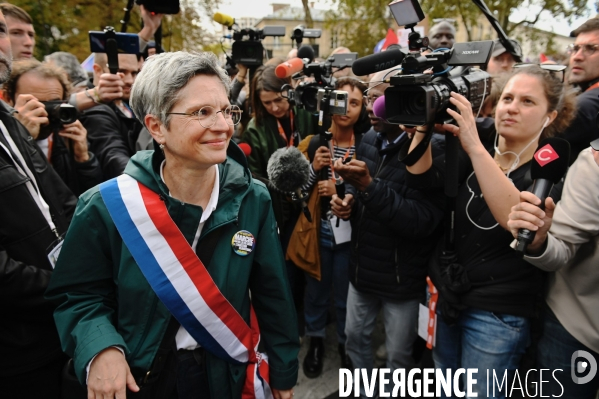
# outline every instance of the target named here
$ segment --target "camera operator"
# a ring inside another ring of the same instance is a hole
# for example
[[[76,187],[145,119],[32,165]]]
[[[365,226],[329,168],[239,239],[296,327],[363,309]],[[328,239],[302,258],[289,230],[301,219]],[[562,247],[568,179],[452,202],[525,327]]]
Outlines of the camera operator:
[[[442,48],[451,49],[455,42],[456,28],[449,22],[444,20],[436,24],[431,27],[428,34],[429,40],[429,46],[434,50]]]
[[[549,385],[545,392],[548,396],[587,399],[595,399],[599,385],[599,377],[595,376],[591,382],[577,384],[572,381],[574,363],[571,359],[573,353],[579,350],[587,351],[599,360],[599,321],[596,310],[599,303],[597,266],[599,259],[598,247],[599,237],[599,178],[599,152],[591,147],[582,152],[570,169],[566,178],[562,197],[557,206],[551,198],[546,198],[544,211],[539,208],[540,200],[531,192],[520,192],[521,202],[513,207],[507,224],[516,239],[521,228],[536,231],[535,240],[528,246],[525,260],[544,271],[552,272],[549,276],[549,287],[545,301],[542,335],[538,344],[537,359],[537,368],[556,370],[554,379],[549,379]],[[599,149],[599,140],[592,144]]]
[[[14,109],[0,101],[0,221],[0,315],[2,322],[0,333],[0,385],[3,397],[12,398],[35,399],[39,398],[56,399],[60,398],[61,373],[67,358],[62,352],[53,317],[54,306],[42,297],[54,269],[47,252],[58,244],[57,236],[65,233],[72,217],[77,200],[49,164],[25,127],[15,118]],[[6,34],[0,35],[0,85],[9,79],[11,67],[11,50],[4,17],[0,11],[0,28]]]
[[[30,134],[46,152],[46,156],[54,168],[73,193],[77,196],[103,181],[103,175],[97,158],[88,150],[87,131],[79,120],[55,128],[55,124],[60,124],[60,121],[50,121],[46,106],[41,102],[52,101],[62,101],[68,98],[70,86],[62,69],[48,64],[43,64],[35,59],[16,61],[9,79],[4,86],[4,99],[16,109],[15,117],[28,129]]]
[[[506,230],[511,207],[517,203],[521,191],[529,189],[533,182],[530,176],[531,161],[539,141],[563,130],[573,118],[575,108],[573,95],[555,75],[537,65],[517,69],[507,82],[501,94],[495,113],[494,129],[490,128],[490,134],[481,134],[475,120],[470,102],[459,94],[452,92],[450,101],[460,112],[448,109],[448,113],[458,124],[443,124],[447,132],[458,137],[461,144],[458,185],[455,203],[455,259],[444,262],[440,257],[444,242],[440,242],[429,266],[430,277],[439,292],[436,340],[433,355],[436,367],[440,369],[478,368],[481,374],[494,369],[498,376],[507,373],[509,386],[531,339],[530,328],[543,287],[544,276],[541,271],[524,261],[518,253],[509,247],[512,237]],[[414,166],[408,166],[410,186],[422,188],[444,186],[445,156],[433,160],[429,150]],[[482,377],[474,387],[479,396],[487,397],[487,382]],[[557,201],[561,193],[561,182],[549,194]],[[416,131],[412,149],[423,136],[420,126]],[[494,397],[504,398],[507,390],[502,389]]]
[[[373,107],[374,101],[383,94],[389,84],[381,83],[389,71],[374,74],[366,97],[368,114],[373,128],[364,135],[357,151],[357,158],[345,165],[338,159],[333,167],[349,185],[345,197],[341,199],[334,195],[331,203],[334,214],[343,219],[350,219],[352,224],[351,255],[349,274],[350,283],[347,301],[346,336],[346,349],[355,368],[372,370],[374,363],[372,348],[372,336],[378,311],[382,309],[386,335],[387,367],[393,370],[401,368],[410,369],[414,364],[412,351],[417,335],[418,309],[425,293],[426,281],[426,265],[435,243],[431,239],[444,215],[439,204],[439,193],[424,193],[406,186],[406,166],[398,160],[398,152],[409,137],[398,127],[374,116]],[[360,392],[364,398],[363,386]]]

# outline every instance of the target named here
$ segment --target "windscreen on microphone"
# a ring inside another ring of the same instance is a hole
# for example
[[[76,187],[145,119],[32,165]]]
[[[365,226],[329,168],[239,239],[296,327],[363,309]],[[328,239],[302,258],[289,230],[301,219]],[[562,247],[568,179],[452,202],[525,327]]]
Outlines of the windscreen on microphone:
[[[231,27],[235,24],[235,22],[234,18],[228,15],[218,12],[214,14],[213,19],[216,22],[222,25],[226,26],[230,28]]]
[[[372,105],[374,115],[378,118],[382,119],[382,120],[386,121],[385,95],[384,97],[384,95],[379,97],[374,101],[373,107]]]
[[[400,65],[406,55],[400,49],[392,49],[387,51],[382,52],[363,57],[353,62],[352,66],[352,70],[355,75],[360,76],[367,75],[381,71]]]
[[[275,69],[275,75],[280,79],[284,79],[289,77],[298,72],[302,71],[304,66],[304,61],[300,58],[294,58],[278,65]]]
[[[281,148],[275,151],[271,156],[267,165],[267,172],[271,185],[277,190],[288,193],[295,192],[308,182],[310,174],[310,163],[296,147],[291,146],[287,148]]]
[[[301,59],[308,59],[309,63],[313,62],[315,58],[315,54],[313,49],[311,46],[307,45],[303,45],[298,49],[297,53],[297,57]]]
[[[239,143],[238,145],[246,157],[248,157],[251,155],[252,149],[250,145],[246,143]]]
[[[542,179],[551,181],[555,184],[560,181],[567,172],[569,164],[570,146],[569,142],[563,139],[555,137],[553,137],[542,140],[533,157],[531,168],[531,178],[534,180]]]

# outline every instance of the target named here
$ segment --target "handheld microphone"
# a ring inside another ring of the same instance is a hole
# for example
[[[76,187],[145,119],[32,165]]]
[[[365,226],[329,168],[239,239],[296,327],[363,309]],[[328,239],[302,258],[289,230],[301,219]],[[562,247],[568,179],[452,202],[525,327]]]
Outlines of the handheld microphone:
[[[250,145],[246,143],[239,143],[238,146],[242,151],[246,157],[249,157],[251,155],[252,149]]]
[[[310,60],[307,62],[311,63],[313,62],[315,58],[315,54],[313,49],[311,46],[307,45],[303,45],[298,49],[297,53],[297,57],[301,59],[306,59]]]
[[[534,181],[531,192],[541,200],[540,208],[544,210],[545,201],[554,185],[562,179],[568,170],[570,150],[570,146],[569,142],[563,139],[554,137],[543,140],[540,144],[532,159],[531,172],[531,177]],[[521,229],[518,233],[516,251],[525,253],[527,247],[534,239],[536,232],[525,229]]]
[[[214,14],[213,19],[216,22],[229,28],[231,28],[235,23],[235,19],[232,17],[228,15],[223,13],[218,12]]]
[[[352,65],[352,70],[355,75],[362,76],[378,72],[400,65],[405,57],[404,53],[398,49],[393,49],[382,52],[366,56],[356,60]]]
[[[275,69],[275,74],[278,78],[283,79],[287,78],[298,72],[302,71],[304,66],[304,62],[302,58],[294,58],[278,65]]]
[[[308,182],[310,174],[310,163],[296,147],[289,147],[287,148],[281,148],[275,151],[271,156],[267,165],[267,173],[271,186],[277,190],[284,193],[292,193],[301,204],[303,213],[310,223],[313,219],[307,206],[307,195],[302,195],[301,188]]]
[[[378,118],[386,122],[386,116],[385,99],[385,95],[378,97],[375,101],[372,107],[374,115]]]

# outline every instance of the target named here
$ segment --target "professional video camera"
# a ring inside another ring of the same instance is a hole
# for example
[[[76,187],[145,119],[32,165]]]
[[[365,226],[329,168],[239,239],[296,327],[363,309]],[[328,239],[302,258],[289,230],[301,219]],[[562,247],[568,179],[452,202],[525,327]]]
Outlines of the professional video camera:
[[[452,49],[443,49],[426,54],[421,51],[428,49],[428,37],[422,37],[414,29],[417,23],[424,19],[424,14],[417,0],[397,0],[389,4],[391,11],[399,26],[412,30],[408,36],[409,50],[395,49],[361,58],[354,63],[352,69],[355,74],[360,76],[381,71],[398,65],[402,71],[390,77],[390,87],[385,90],[385,106],[386,120],[390,123],[414,126],[447,122],[453,120],[446,112],[447,107],[454,108],[449,102],[451,91],[458,92],[471,102],[473,109],[479,109],[486,95],[491,89],[491,78],[488,73],[471,67],[478,65],[486,65],[491,57],[493,41],[486,41],[463,43],[456,43]]]
[[[326,62],[320,63],[310,62],[313,58],[313,50],[308,46],[302,46],[298,51],[298,58],[290,60],[277,66],[275,73],[280,78],[292,77],[294,79],[300,79],[304,77],[313,77],[312,81],[303,81],[294,89],[289,85],[283,86],[283,91],[287,91],[289,101],[293,104],[314,113],[322,113],[326,115],[346,115],[347,109],[348,93],[344,91],[334,90],[335,79],[333,75],[333,68],[343,69],[351,66],[358,53],[334,54]]]
[[[228,29],[233,31],[233,34],[224,37],[234,40],[231,57],[234,64],[239,63],[249,67],[258,66],[263,65],[263,57],[264,49],[261,40],[268,36],[285,36],[285,26],[265,26],[262,30],[257,30],[252,28],[236,29],[235,19],[227,15],[220,13],[214,13],[213,20],[227,27]]]
[[[304,38],[320,38],[322,33],[321,29],[306,28],[300,24],[294,28],[291,37],[291,39],[297,43],[297,47],[299,48]]]

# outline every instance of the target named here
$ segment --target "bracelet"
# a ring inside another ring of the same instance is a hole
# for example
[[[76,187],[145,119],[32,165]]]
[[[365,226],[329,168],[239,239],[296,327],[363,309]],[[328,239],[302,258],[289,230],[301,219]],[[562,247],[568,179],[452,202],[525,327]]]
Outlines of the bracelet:
[[[96,104],[100,104],[95,98],[91,96],[88,90],[84,90],[84,94],[91,100]]]
[[[100,98],[99,94],[96,87],[94,87],[93,90],[93,95],[96,101],[94,101],[98,104],[103,104],[103,103]]]

